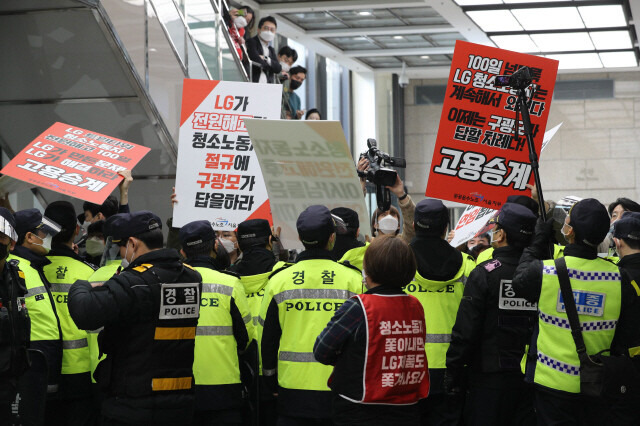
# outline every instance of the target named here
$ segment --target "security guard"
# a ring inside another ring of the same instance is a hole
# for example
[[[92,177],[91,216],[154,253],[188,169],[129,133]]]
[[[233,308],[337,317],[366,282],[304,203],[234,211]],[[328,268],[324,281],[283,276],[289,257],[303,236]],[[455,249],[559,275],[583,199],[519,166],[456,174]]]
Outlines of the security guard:
[[[69,295],[69,308],[72,318],[80,329],[89,330],[105,327],[99,336],[101,352],[106,353],[108,358],[100,362],[95,374],[98,383],[107,395],[102,407],[103,425],[132,425],[187,424],[191,422],[194,402],[192,373],[195,336],[200,304],[201,282],[200,274],[181,263],[179,255],[174,249],[163,249],[163,237],[160,219],[148,210],[130,214],[119,214],[124,220],[114,241],[120,245],[120,252],[124,268],[122,272],[102,284],[79,281],[72,286]]]
[[[414,216],[414,226],[416,237],[410,245],[416,257],[417,269],[415,280],[405,287],[405,292],[416,297],[423,305],[427,327],[426,348],[431,387],[429,397],[420,402],[423,425],[457,425],[462,415],[463,398],[457,398],[450,401],[445,399],[443,384],[445,369],[445,356],[451,340],[451,333],[467,278],[475,266],[475,261],[472,256],[461,253],[449,244],[445,239],[447,228],[449,224],[449,213],[442,201],[435,199],[424,199],[416,205]]]
[[[62,230],[52,238],[52,250],[47,254],[47,258],[51,263],[43,267],[44,276],[51,285],[51,292],[61,326],[62,336],[63,355],[57,406],[57,416],[65,422],[82,425],[89,423],[96,414],[91,410],[90,399],[91,394],[90,357],[87,332],[77,328],[70,315],[67,304],[69,290],[72,284],[78,280],[87,280],[95,272],[95,267],[82,259],[73,249],[73,243],[80,229],[73,205],[67,201],[55,201],[48,205],[44,214],[60,225]]]
[[[286,265],[285,261],[277,261],[272,251],[275,239],[268,221],[264,219],[251,219],[239,223],[237,230],[238,245],[242,253],[242,259],[230,268],[239,274],[247,299],[254,327],[257,327],[260,309],[268,279],[272,272]],[[277,411],[276,400],[272,393],[266,388],[259,359],[260,340],[256,338],[256,345],[252,344],[243,357],[259,375],[257,387],[250,387],[250,398],[253,403],[258,405],[258,410],[254,410],[253,414],[261,425],[275,426],[277,419]]]
[[[613,234],[613,242],[620,259],[618,266],[621,272],[622,280],[622,304],[620,317],[612,345],[612,352],[617,355],[625,355],[634,358],[635,371],[626,372],[629,377],[640,376],[640,324],[640,251],[640,212],[625,212],[623,217],[615,222]],[[620,395],[613,401],[611,411],[609,416],[611,424],[620,425],[640,425],[640,389],[636,387],[625,394]],[[640,383],[640,379],[636,379],[636,383]]]
[[[37,209],[27,209],[14,213],[19,244],[13,249],[8,261],[17,261],[17,265],[25,275],[25,280],[28,291],[25,298],[25,302],[31,321],[30,348],[43,365],[41,369],[33,368],[23,375],[19,383],[20,402],[19,411],[23,424],[42,424],[45,417],[45,403],[48,407],[45,423],[55,424],[55,404],[47,396],[52,397],[57,393],[62,360],[62,340],[59,321],[49,284],[44,275],[42,268],[51,262],[44,256],[50,251],[52,238],[61,230],[60,226],[48,218],[44,217]],[[45,391],[41,393],[39,384],[46,381]],[[48,374],[46,378],[41,376]]]
[[[356,268],[340,264],[332,260],[330,251],[335,243],[335,224],[329,209],[324,206],[314,205],[304,210],[297,219],[297,231],[305,249],[298,257],[296,264],[281,268],[272,274],[266,287],[259,318],[263,375],[274,393],[278,393],[278,424],[297,425],[330,424],[332,396],[326,384],[333,368],[318,363],[313,356],[313,346],[316,338],[346,299],[362,291],[362,276]]]
[[[348,261],[352,265],[358,267],[361,271],[365,251],[368,245],[358,240],[359,232],[359,218],[357,212],[351,209],[343,207],[339,207],[331,210],[332,214],[340,219],[345,226],[336,226],[336,243],[332,251],[333,258],[341,262]]]
[[[493,258],[482,263],[472,271],[467,281],[452,332],[451,342],[446,357],[445,392],[450,395],[463,392],[465,387],[465,366],[469,367],[469,389],[465,404],[465,425],[514,425],[535,424],[531,394],[525,385],[520,368],[520,363],[530,338],[537,310],[536,304],[528,302],[513,291],[511,282],[522,252],[532,239],[537,217],[528,209],[520,204],[505,203],[492,221],[496,225],[493,231]]]
[[[203,220],[187,223],[179,230],[179,238],[182,246],[181,254],[186,258],[186,262],[202,275],[203,289],[200,301],[200,316],[196,333],[193,371],[196,387],[196,411],[194,419],[194,425],[237,424],[242,423],[243,394],[238,353],[245,350],[254,337],[254,329],[244,290],[238,276],[230,272],[216,270],[212,257],[216,249],[216,236],[210,222]]]
[[[553,260],[542,260],[548,257],[548,246],[552,231],[552,218],[546,223],[540,223],[531,246],[525,250],[513,279],[514,292],[532,303],[538,302],[538,320],[527,359],[526,380],[535,383],[535,407],[539,424],[573,424],[577,422],[600,424],[606,423],[607,409],[601,400],[588,399],[580,394],[580,363],[562,300],[556,267]],[[597,200],[588,198],[580,201],[571,208],[561,231],[569,243],[564,250],[564,255],[588,354],[594,354],[610,348],[621,309],[621,287],[620,276],[617,266],[611,262],[597,257],[597,247],[603,240],[609,229],[609,218],[606,208]]]
[[[11,406],[16,396],[18,380],[29,367],[27,352],[29,344],[30,324],[25,301],[25,296],[27,292],[24,273],[17,267],[17,260],[7,261],[10,248],[17,242],[16,223],[14,218],[10,211],[5,208],[0,207],[0,267],[2,271],[2,276],[0,282],[0,425],[11,425],[12,413]]]

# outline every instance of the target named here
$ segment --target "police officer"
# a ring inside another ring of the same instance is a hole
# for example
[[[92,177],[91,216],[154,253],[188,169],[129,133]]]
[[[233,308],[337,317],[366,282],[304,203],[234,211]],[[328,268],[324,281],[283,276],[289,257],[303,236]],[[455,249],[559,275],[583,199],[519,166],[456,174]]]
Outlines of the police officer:
[[[275,239],[273,235],[268,221],[264,219],[252,219],[239,223],[237,231],[238,246],[242,252],[242,258],[227,269],[242,276],[256,275],[272,271],[276,265],[277,261],[272,249],[272,243]]]
[[[553,260],[542,260],[548,257],[548,247],[552,231],[552,219],[545,223],[539,223],[532,245],[525,250],[513,279],[514,292],[532,303],[538,302],[539,317],[527,360],[526,380],[535,383],[535,407],[539,424],[583,424],[603,424],[607,410],[602,401],[590,399],[580,395],[580,363],[560,293],[557,271]],[[609,230],[609,218],[606,208],[597,200],[588,198],[580,201],[571,208],[561,231],[569,244],[563,249],[572,289],[574,293],[587,351],[590,355],[610,348],[621,308],[621,283],[617,266],[611,262],[597,257],[597,248]]]
[[[196,385],[196,411],[194,419],[194,425],[229,425],[242,423],[243,393],[238,352],[245,351],[254,336],[254,329],[244,290],[238,276],[230,272],[216,270],[212,256],[215,252],[216,236],[210,222],[203,220],[188,223],[180,229],[179,238],[182,245],[181,254],[186,258],[186,262],[202,275],[203,287],[200,303],[200,316],[196,333],[193,371]]]
[[[637,378],[640,374],[640,325],[640,289],[637,285],[640,281],[640,212],[625,212],[623,217],[615,222],[613,234],[613,242],[620,259],[618,266],[621,272],[622,280],[622,304],[620,317],[612,345],[612,352],[617,355],[631,356],[634,360],[635,371],[628,371],[627,376],[636,376],[636,383],[640,382]],[[626,393],[619,396],[613,401],[611,412],[609,416],[611,424],[620,425],[640,425],[640,390],[637,386]]]
[[[194,402],[192,372],[195,335],[199,311],[201,286],[200,274],[181,263],[179,255],[174,249],[163,249],[163,237],[160,219],[148,210],[128,214],[119,214],[124,220],[114,241],[119,244],[124,270],[103,284],[78,281],[72,287],[69,294],[69,308],[72,318],[80,329],[91,330],[104,327],[100,335],[100,350],[108,356],[99,364],[95,374],[98,383],[107,395],[102,406],[103,425],[116,425],[187,424],[191,422]]]
[[[14,260],[7,261],[10,249],[18,239],[15,220],[10,211],[5,208],[0,207],[0,267],[2,271],[2,276],[0,280],[0,425],[12,425],[12,413],[11,406],[16,396],[18,380],[28,368],[27,348],[29,344],[30,324],[26,307],[25,296],[27,292],[24,273],[17,267],[18,261]]]
[[[272,247],[275,239],[268,221],[264,219],[250,219],[239,224],[237,230],[238,244],[243,257],[229,269],[239,274],[247,299],[254,326],[257,326],[262,301],[269,276],[273,271],[285,266],[285,262],[277,261],[272,251]],[[259,373],[258,380],[258,389],[250,388],[251,400],[258,404],[258,410],[253,413],[261,425],[275,425],[277,418],[276,400],[271,391],[266,388],[259,359],[260,340],[256,339],[256,344],[251,346],[243,358]]]
[[[446,357],[445,391],[449,394],[464,392],[465,366],[469,367],[469,391],[466,397],[465,410],[465,425],[512,425],[535,424],[531,395],[523,380],[520,364],[530,337],[537,308],[535,304],[526,301],[513,291],[511,281],[523,250],[530,243],[536,225],[536,216],[528,209],[520,204],[505,203],[492,221],[496,225],[493,231],[493,258],[478,265],[468,278],[452,332],[452,339]]]
[[[357,212],[351,209],[342,207],[331,209],[331,213],[341,219],[345,226],[338,226],[336,230],[336,243],[332,251],[335,260],[342,262],[348,261],[352,265],[358,267],[361,271],[364,255],[368,245],[358,240],[359,232],[359,218]]]
[[[304,210],[297,219],[297,231],[305,249],[298,257],[296,264],[281,268],[271,275],[265,291],[259,319],[260,325],[263,374],[273,392],[278,394],[278,425],[298,425],[331,424],[331,394],[326,384],[333,368],[318,363],[313,356],[313,346],[316,338],[346,299],[362,291],[362,276],[356,268],[340,264],[332,260],[330,251],[335,242],[335,226],[330,210],[324,206],[314,205]]]
[[[91,394],[90,357],[87,332],[77,328],[70,315],[67,304],[69,290],[72,284],[78,280],[88,280],[95,270],[94,266],[84,261],[73,249],[73,243],[80,229],[73,205],[67,201],[55,201],[48,205],[44,214],[62,227],[61,231],[52,238],[52,248],[46,258],[51,262],[43,267],[44,276],[51,285],[51,292],[61,326],[63,353],[59,392],[57,396],[57,416],[63,423],[83,425],[89,423],[96,414],[91,409],[90,398]]]
[[[404,288],[407,293],[416,297],[423,305],[427,327],[426,349],[431,385],[429,397],[420,402],[422,415],[421,424],[426,425],[457,425],[462,415],[463,398],[445,399],[443,384],[445,369],[445,356],[451,340],[451,333],[464,289],[464,284],[475,265],[475,260],[469,255],[461,253],[449,244],[445,239],[447,228],[449,224],[449,213],[442,201],[434,199],[424,199],[416,205],[414,217],[414,226],[416,237],[410,245],[417,260],[417,271],[415,280]]]
[[[41,364],[43,368],[32,368],[23,375],[19,383],[20,402],[19,406],[20,416],[24,425],[54,424],[56,416],[56,407],[47,396],[51,397],[57,393],[62,360],[62,341],[60,327],[55,305],[51,292],[50,285],[43,274],[43,267],[51,262],[44,256],[50,251],[52,238],[61,230],[60,226],[40,213],[37,209],[27,209],[14,213],[18,242],[8,259],[17,262],[18,266],[25,275],[25,281],[28,291],[25,298],[25,303],[31,319],[30,348],[33,352],[32,360],[36,365]],[[46,382],[43,392],[39,383]],[[45,403],[48,409],[45,420]]]

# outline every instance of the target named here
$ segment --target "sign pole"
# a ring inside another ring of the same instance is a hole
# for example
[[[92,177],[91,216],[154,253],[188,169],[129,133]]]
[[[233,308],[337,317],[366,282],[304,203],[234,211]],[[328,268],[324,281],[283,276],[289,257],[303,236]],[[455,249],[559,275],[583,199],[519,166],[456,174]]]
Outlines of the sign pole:
[[[530,115],[526,100],[526,93],[524,88],[520,88],[518,91],[518,102],[521,114],[529,152],[529,157],[534,176],[534,179],[537,191],[540,210],[540,216],[544,222],[546,220],[546,211],[539,173],[539,160],[535,150],[534,140],[532,134],[532,128],[530,119]]]

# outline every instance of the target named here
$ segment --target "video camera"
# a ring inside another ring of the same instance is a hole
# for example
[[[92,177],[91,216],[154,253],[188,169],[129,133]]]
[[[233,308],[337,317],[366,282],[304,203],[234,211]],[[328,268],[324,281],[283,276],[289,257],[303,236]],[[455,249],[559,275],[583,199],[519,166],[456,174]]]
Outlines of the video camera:
[[[390,192],[387,186],[393,186],[397,178],[397,171],[389,168],[387,166],[406,168],[406,162],[404,158],[392,157],[388,154],[378,149],[376,140],[372,138],[368,138],[367,143],[369,149],[361,154],[359,158],[366,158],[369,163],[369,169],[365,172],[358,171],[358,176],[366,178],[366,180],[376,185],[377,203],[380,210],[385,211],[389,210],[391,203]]]
[[[496,76],[494,85],[499,87],[508,86],[514,89],[525,89],[532,83],[532,79],[529,68],[525,66],[519,69],[514,73],[510,75],[502,75]]]

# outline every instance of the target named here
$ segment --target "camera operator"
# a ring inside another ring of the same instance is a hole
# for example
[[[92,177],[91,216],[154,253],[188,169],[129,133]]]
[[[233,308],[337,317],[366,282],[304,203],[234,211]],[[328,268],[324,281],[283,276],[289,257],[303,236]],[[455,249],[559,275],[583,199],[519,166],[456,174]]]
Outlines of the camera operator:
[[[413,219],[415,211],[415,204],[409,195],[405,190],[404,184],[401,178],[397,175],[395,184],[391,186],[386,186],[398,199],[398,203],[402,216],[403,222],[402,233],[400,236],[405,242],[410,243],[415,236],[415,232],[413,228]],[[369,160],[363,157],[361,157],[357,165],[357,169],[359,172],[366,173],[369,169]],[[360,179],[363,190],[363,193],[366,197],[366,178],[362,177]]]

